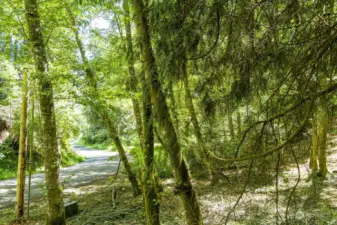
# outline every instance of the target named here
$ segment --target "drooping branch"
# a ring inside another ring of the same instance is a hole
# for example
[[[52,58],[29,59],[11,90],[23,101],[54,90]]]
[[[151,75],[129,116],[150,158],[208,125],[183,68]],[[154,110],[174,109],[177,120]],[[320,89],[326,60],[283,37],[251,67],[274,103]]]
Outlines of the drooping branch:
[[[219,162],[225,163],[229,163],[233,162],[250,160],[262,158],[270,155],[282,149],[289,143],[297,137],[303,130],[306,126],[308,121],[311,116],[313,108],[314,102],[314,98],[312,98],[309,108],[306,115],[301,124],[297,129],[288,139],[278,146],[272,149],[261,154],[257,154],[245,157],[237,158],[221,158],[215,155],[214,153],[210,152],[210,156],[215,160]]]
[[[249,132],[256,126],[260,124],[266,123],[270,123],[276,119],[280,118],[293,111],[311,99],[320,97],[329,93],[336,90],[337,88],[337,84],[333,84],[335,85],[332,85],[328,88],[310,95],[304,98],[297,103],[285,110],[273,116],[266,120],[260,120],[252,124],[245,130],[238,146],[236,150],[234,158],[237,158],[240,148],[245,140],[246,137]]]
[[[220,32],[220,14],[218,9],[216,13],[217,21],[217,35],[215,40],[211,48],[206,52],[201,55],[188,58],[187,60],[195,60],[203,58],[210,54],[215,48],[217,45],[219,40]]]

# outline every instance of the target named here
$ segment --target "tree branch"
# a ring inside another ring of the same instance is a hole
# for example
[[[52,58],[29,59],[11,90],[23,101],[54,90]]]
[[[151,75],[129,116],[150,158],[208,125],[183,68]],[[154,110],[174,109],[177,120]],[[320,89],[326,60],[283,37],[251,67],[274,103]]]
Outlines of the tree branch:
[[[273,149],[269,151],[267,151],[261,154],[257,154],[245,157],[237,158],[221,158],[217,156],[213,153],[209,151],[210,157],[219,162],[226,163],[228,163],[240,161],[253,160],[265,157],[274,153],[280,150],[294,139],[300,134],[307,124],[308,121],[312,113],[314,102],[314,98],[312,97],[310,105],[306,115],[300,126],[298,128],[288,139],[278,146]],[[337,89],[337,84],[336,87]]]

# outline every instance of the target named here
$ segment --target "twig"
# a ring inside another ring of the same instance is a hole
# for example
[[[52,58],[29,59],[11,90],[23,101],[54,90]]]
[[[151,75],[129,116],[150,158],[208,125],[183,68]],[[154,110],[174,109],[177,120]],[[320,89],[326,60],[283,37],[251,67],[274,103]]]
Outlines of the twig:
[[[224,225],[225,223],[226,225],[228,221],[230,217],[230,216],[235,210],[235,209],[239,203],[244,194],[249,181],[250,176],[254,162],[254,160],[251,160],[251,161],[246,181],[238,198],[237,199],[237,200],[234,206],[233,207],[226,216],[222,218],[218,225],[224,224],[222,223],[224,219],[225,221]]]
[[[210,49],[205,53],[201,55],[189,58],[186,60],[195,60],[203,58],[210,54],[215,48],[217,45],[219,40],[220,34],[220,15],[219,10],[218,8],[216,13],[217,19],[217,36],[214,43]]]
[[[289,143],[296,137],[300,134],[307,124],[312,112],[313,106],[314,101],[312,100],[309,107],[307,114],[302,122],[302,123],[298,128],[288,139],[278,146],[272,149],[261,154],[257,154],[245,157],[237,158],[221,158],[215,155],[210,151],[209,150],[209,155],[215,160],[220,161],[218,162],[228,163],[238,161],[243,161],[256,159],[265,157],[270,155],[282,149],[285,145]],[[266,124],[266,123],[267,122],[263,123]],[[336,87],[337,89],[337,84]]]
[[[109,184],[109,186],[113,184],[116,180],[119,172],[121,163],[121,159],[120,158],[119,162],[116,173],[115,174],[114,178]]]
[[[249,171],[248,172],[246,181],[242,189],[241,193],[237,199],[236,203],[226,216],[222,218],[219,224],[222,224],[222,223],[225,218],[225,223],[223,224],[228,224],[227,223],[229,219],[231,214],[232,214],[239,203],[244,194],[249,181],[249,180],[253,166],[254,162],[254,159],[252,159],[249,167]],[[254,149],[254,155],[259,148],[260,144],[259,144],[263,136],[264,132],[264,131],[266,124],[264,124],[262,128],[259,136],[256,142],[256,145]]]

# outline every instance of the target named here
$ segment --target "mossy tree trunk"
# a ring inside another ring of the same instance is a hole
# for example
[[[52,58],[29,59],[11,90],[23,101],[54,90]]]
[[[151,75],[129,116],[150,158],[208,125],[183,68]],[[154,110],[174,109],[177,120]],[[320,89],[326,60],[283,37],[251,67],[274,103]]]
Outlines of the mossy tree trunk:
[[[84,66],[86,77],[89,82],[88,93],[88,97],[94,101],[90,102],[91,107],[102,117],[109,132],[109,136],[113,141],[126,172],[129,180],[131,184],[134,196],[140,195],[141,193],[136,176],[135,175],[132,170],[124,148],[118,135],[115,123],[111,119],[108,114],[106,105],[103,101],[101,97],[97,88],[97,82],[96,78],[95,73],[91,67],[89,61],[86,56],[84,47],[80,38],[78,30],[76,26],[76,20],[69,7],[67,7],[68,14],[71,20],[76,42],[79,49]]]
[[[129,75],[128,88],[132,96],[131,97],[135,119],[136,121],[136,125],[139,138],[141,147],[143,148],[144,142],[143,134],[142,119],[140,105],[135,95],[137,91],[137,79],[134,66],[134,55],[133,50],[132,37],[130,21],[131,20],[130,15],[129,3],[128,0],[124,0],[123,3],[124,12],[125,16],[124,21],[126,33],[126,40],[128,68]]]
[[[123,146],[119,137],[116,129],[114,124],[107,114],[104,117],[107,124],[107,129],[108,127],[110,137],[111,137],[118,152],[120,158],[123,163],[124,168],[127,174],[129,181],[131,184],[134,196],[137,196],[141,194],[141,192],[136,176],[132,170],[128,159]]]
[[[27,149],[27,119],[28,115],[27,111],[28,101],[28,78],[27,71],[25,70],[23,71],[22,92],[21,106],[20,125],[20,134],[19,151],[18,162],[17,179],[16,202],[16,218],[19,220],[23,218],[24,212],[24,200],[25,178],[26,161]]]
[[[48,69],[46,53],[38,9],[38,5],[36,0],[25,0],[25,6],[26,18],[28,26],[29,34],[32,50],[32,54],[34,57],[36,73],[39,81],[39,95],[43,134],[42,149],[44,149],[45,173],[47,190],[48,208],[48,216],[46,224],[55,225],[61,225],[65,224],[65,214],[61,188],[59,180],[60,154],[58,148],[56,132],[56,125],[54,109],[53,90],[51,79],[48,73]]]
[[[154,134],[153,113],[153,109],[151,99],[151,84],[150,75],[152,72],[150,67],[143,66],[142,77],[142,85],[143,115],[142,113],[143,123],[142,127],[143,129],[143,141],[144,169],[144,173],[142,173],[142,183],[144,202],[145,209],[145,213],[147,225],[159,225],[160,223],[159,212],[160,214],[160,206],[157,189],[159,186],[155,177],[156,174],[154,164]],[[131,30],[129,21],[125,21],[126,25],[127,41],[128,54],[132,54],[133,54],[132,47]],[[128,57],[129,73],[131,66],[134,74],[134,64],[133,55],[130,60],[130,55]],[[124,9],[126,13],[127,17],[129,17],[129,6],[127,0],[124,3]],[[136,82],[134,79],[133,88],[137,87],[136,86]]]
[[[173,119],[173,121],[178,138],[179,141],[180,136],[179,127],[180,123],[178,114],[177,109],[178,104],[177,104],[174,91],[174,87],[172,78],[168,78],[170,79],[168,83],[168,96],[170,104],[169,104]]]
[[[198,225],[203,224],[201,212],[197,200],[196,195],[192,187],[189,172],[181,153],[180,145],[178,141],[177,134],[174,128],[173,124],[166,101],[166,98],[162,90],[157,71],[155,59],[151,44],[150,33],[147,15],[147,11],[142,0],[132,0],[132,2],[136,16],[137,29],[137,33],[140,38],[143,47],[142,51],[144,59],[144,68],[148,71],[147,74],[151,83],[151,99],[153,103],[158,122],[165,133],[166,138],[165,143],[168,149],[171,161],[171,165],[173,166],[176,183],[175,191],[179,196],[183,205],[187,222],[190,225]]]
[[[318,110],[317,115],[317,127],[318,157],[319,167],[318,176],[325,178],[328,171],[327,166],[327,159],[326,155],[327,143],[327,139],[329,124],[329,113],[328,100],[326,96],[322,96],[319,102]],[[322,4],[323,12],[328,15],[327,20],[327,24],[332,25],[333,20],[331,15],[334,15],[334,11],[335,1],[333,0],[329,0],[327,1],[321,1],[317,4]],[[320,84],[321,88],[327,88],[329,85],[327,79],[321,79]],[[333,60],[332,54],[330,55],[328,60]],[[331,31],[327,34],[331,36]],[[333,77],[328,78],[331,80]]]
[[[159,204],[155,181],[154,176],[154,134],[152,105],[151,100],[150,87],[151,87],[149,78],[148,73],[152,71],[146,70],[146,80],[143,84],[143,117],[144,139],[144,163],[145,167],[143,175],[143,191],[145,206],[145,211],[146,215],[147,225],[155,225],[160,224],[159,215]]]

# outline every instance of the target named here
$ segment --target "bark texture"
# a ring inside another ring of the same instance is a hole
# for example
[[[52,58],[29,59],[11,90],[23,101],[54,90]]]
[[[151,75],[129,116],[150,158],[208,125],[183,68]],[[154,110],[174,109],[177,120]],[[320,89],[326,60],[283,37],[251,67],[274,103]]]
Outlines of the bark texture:
[[[174,170],[174,174],[176,182],[175,190],[181,200],[184,210],[187,224],[192,225],[198,225],[203,224],[201,212],[197,200],[196,195],[192,187],[189,173],[184,160],[182,157],[180,146],[177,138],[177,134],[174,128],[163,91],[158,77],[155,59],[151,44],[150,33],[148,22],[147,13],[142,0],[132,0],[132,2],[136,16],[137,29],[137,33],[140,38],[142,47],[142,51],[144,59],[144,67],[151,82],[151,99],[153,103],[158,122],[159,122],[161,129],[163,129],[166,145],[168,149],[172,166]]]
[[[160,224],[159,215],[159,203],[158,196],[156,188],[157,187],[156,182],[154,178],[154,139],[153,116],[151,100],[149,80],[143,84],[143,117],[144,139],[144,161],[145,169],[143,175],[143,191],[145,206],[145,211],[146,215],[147,225],[155,225]]]
[[[18,162],[17,179],[16,202],[16,217],[19,221],[23,217],[24,213],[24,200],[25,178],[26,161],[27,149],[27,119],[28,115],[27,111],[28,101],[28,82],[27,71],[23,72],[22,96],[21,104],[20,127],[20,134],[19,151]]]
[[[39,95],[41,115],[42,120],[43,140],[42,147],[44,150],[45,171],[47,191],[48,207],[48,216],[46,224],[55,225],[65,225],[65,214],[61,188],[59,180],[60,155],[57,142],[53,95],[53,89],[51,79],[48,73],[48,69],[46,53],[42,32],[38,10],[38,5],[36,0],[25,0],[26,17],[32,49],[32,53],[34,57],[35,64],[35,68],[39,82]]]
[[[160,225],[159,214],[159,203],[157,191],[157,186],[155,178],[154,159],[154,137],[153,114],[151,100],[149,75],[147,76],[148,70],[145,71],[145,78],[142,83],[143,107],[143,115],[141,117],[139,104],[134,94],[137,90],[137,81],[134,67],[134,63],[132,42],[132,38],[130,22],[129,4],[127,0],[124,0],[123,4],[125,15],[125,24],[127,43],[127,54],[129,77],[128,89],[133,94],[132,99],[134,113],[136,120],[137,129],[144,156],[144,164],[145,166],[143,176],[142,175],[143,193],[147,225]],[[143,125],[142,122],[142,118],[143,116]]]
[[[134,57],[132,41],[132,37],[130,21],[130,17],[129,2],[126,0],[124,2],[123,0],[123,5],[125,16],[124,21],[126,33],[126,38],[127,56],[128,66],[129,78],[128,87],[130,94],[131,92],[131,97],[136,123],[137,130],[140,142],[140,144],[143,149],[144,141],[143,134],[142,119],[140,105],[135,95],[137,91],[137,79],[134,66]]]

